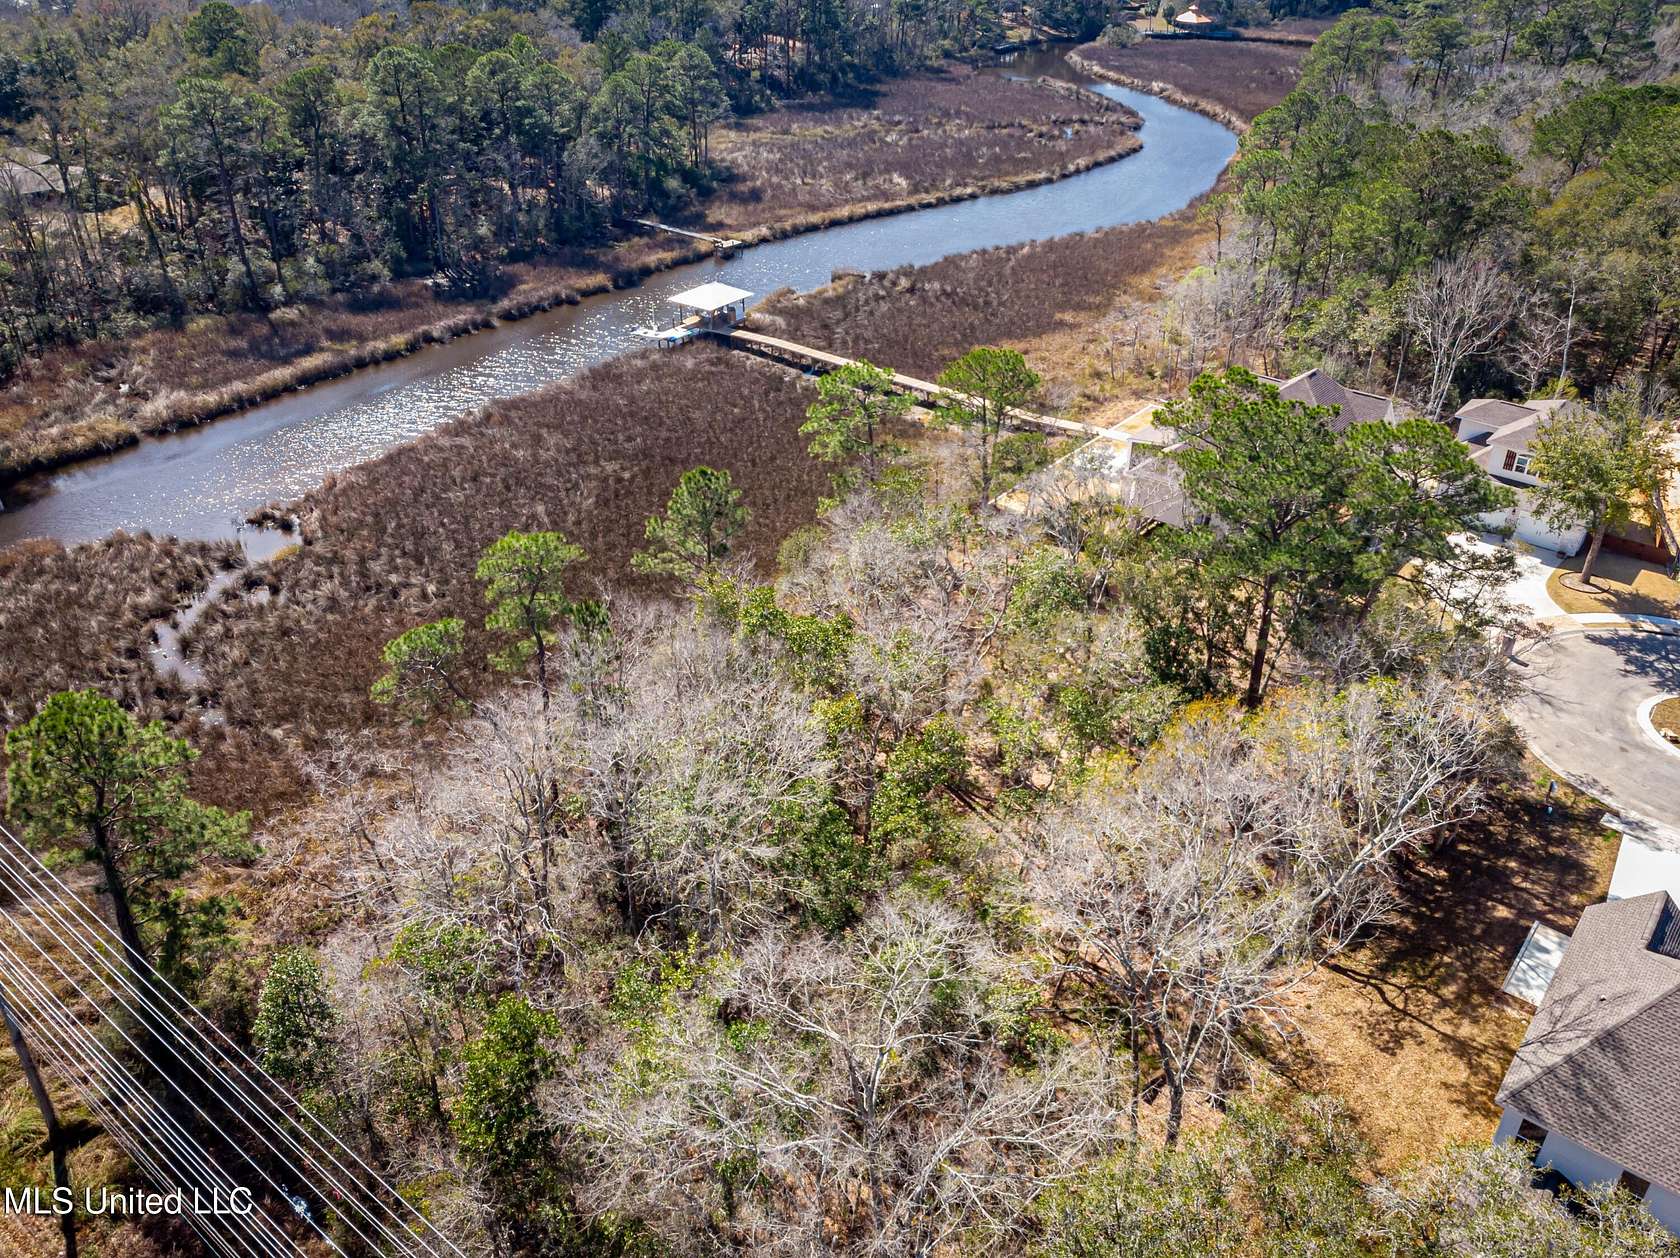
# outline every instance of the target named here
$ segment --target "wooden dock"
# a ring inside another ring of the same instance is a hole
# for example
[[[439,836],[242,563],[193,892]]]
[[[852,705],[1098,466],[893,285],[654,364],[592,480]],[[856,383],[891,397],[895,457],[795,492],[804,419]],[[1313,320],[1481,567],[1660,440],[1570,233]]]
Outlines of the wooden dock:
[[[689,230],[646,219],[619,219],[622,224],[711,244],[719,254],[728,256],[745,246],[742,241]]]
[[[732,330],[716,329],[712,333],[729,346],[789,365],[825,372],[849,365],[853,360],[808,346],[737,328]],[[1051,435],[1087,438],[1112,436],[1107,429],[1034,412],[1012,409],[1007,418],[1011,426],[1043,432]],[[891,380],[898,389],[929,405],[970,400],[937,384],[893,371]]]

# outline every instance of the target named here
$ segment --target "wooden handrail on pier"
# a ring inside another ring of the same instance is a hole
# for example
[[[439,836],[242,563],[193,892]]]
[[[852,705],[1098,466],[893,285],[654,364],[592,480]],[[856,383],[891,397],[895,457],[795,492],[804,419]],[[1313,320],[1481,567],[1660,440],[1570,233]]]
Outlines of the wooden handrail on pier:
[[[851,364],[854,360],[839,356],[808,346],[740,329],[713,329],[712,333],[729,346],[791,365],[827,372]],[[1107,429],[1047,415],[1017,409],[1009,412],[1008,419],[1011,426],[1037,430],[1051,434],[1089,438],[1113,436]],[[942,401],[967,401],[965,396],[931,382],[893,371],[892,379],[896,388],[927,403],[936,404]]]
[[[621,223],[653,231],[669,234],[710,244],[720,253],[729,254],[743,247],[743,241],[713,235],[681,228],[646,219],[620,219]]]

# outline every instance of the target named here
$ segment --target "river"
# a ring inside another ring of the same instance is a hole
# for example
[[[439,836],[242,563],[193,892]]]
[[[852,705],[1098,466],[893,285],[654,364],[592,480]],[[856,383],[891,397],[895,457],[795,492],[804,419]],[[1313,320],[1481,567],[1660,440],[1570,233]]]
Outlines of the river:
[[[668,296],[714,278],[763,295],[780,288],[810,289],[828,282],[836,269],[874,270],[932,262],[951,254],[1151,219],[1174,212],[1211,187],[1237,147],[1235,136],[1222,125],[1152,96],[1089,80],[1066,65],[1059,48],[1024,53],[992,72],[1020,77],[1044,74],[1083,84],[1136,110],[1143,117],[1143,149],[1128,158],[1040,187],[844,225],[747,249],[730,260],[697,262],[652,276],[638,288],[607,293],[274,399],[240,414],[158,438],[50,476],[33,499],[0,516],[0,548],[24,538],[49,537],[68,544],[97,539],[119,529],[200,539],[232,538],[248,513],[267,502],[295,500],[326,478],[495,398],[526,392],[641,345],[633,329],[669,322]],[[245,533],[253,559],[283,540],[274,534],[260,540]]]

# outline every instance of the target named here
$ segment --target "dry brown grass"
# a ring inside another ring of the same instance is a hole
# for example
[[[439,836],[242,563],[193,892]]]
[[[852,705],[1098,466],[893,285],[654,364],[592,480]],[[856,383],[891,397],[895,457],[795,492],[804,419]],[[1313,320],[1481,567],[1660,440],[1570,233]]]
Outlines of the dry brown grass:
[[[783,536],[811,519],[829,481],[797,432],[812,393],[800,376],[740,354],[700,345],[676,353],[651,351],[612,362],[544,390],[493,405],[331,480],[302,503],[309,543],[249,569],[209,609],[192,632],[190,652],[205,678],[196,691],[152,667],[149,628],[205,588],[216,569],[233,559],[233,547],[121,536],[67,550],[54,543],[23,543],[0,556],[0,729],[27,719],[48,693],[94,685],[143,715],[165,717],[203,750],[195,785],[212,802],[268,810],[299,798],[301,759],[334,733],[366,728],[392,730],[392,716],[367,698],[385,640],[425,619],[456,614],[468,622],[475,659],[484,656],[483,605],[473,571],[480,550],[510,529],[560,528],[589,552],[575,576],[576,590],[659,588],[627,570],[647,517],[661,510],[680,473],[702,462],[730,469],[752,514],[741,553],[767,564]]]
[[[1601,553],[1594,569],[1593,582],[1599,589],[1590,593],[1565,584],[1563,577],[1579,573],[1584,561],[1584,553],[1566,561],[1547,581],[1547,594],[1568,614],[1603,612],[1653,615],[1669,617],[1680,616],[1680,586],[1661,566],[1621,555]]]
[[[558,529],[585,548],[589,558],[575,570],[573,589],[590,594],[603,582],[624,590],[660,588],[628,573],[630,555],[642,545],[644,520],[662,509],[680,473],[700,463],[729,469],[752,514],[741,550],[767,564],[784,535],[813,519],[818,500],[829,488],[825,469],[811,460],[797,431],[812,394],[799,376],[742,355],[702,345],[676,352],[650,351],[614,361],[529,395],[495,404],[331,480],[301,504],[307,544],[282,560],[252,570],[271,593],[260,601],[237,591],[207,612],[195,634],[209,698],[221,708],[227,723],[199,731],[207,746],[201,782],[218,801],[263,808],[294,796],[298,758],[335,731],[389,727],[393,717],[367,698],[385,640],[417,623],[454,614],[469,625],[469,654],[481,660],[487,644],[480,630],[486,611],[473,570],[481,549],[510,529]]]
[[[26,721],[45,697],[64,688],[94,687],[146,716],[180,716],[187,696],[172,678],[159,678],[149,657],[149,626],[204,589],[217,569],[234,562],[234,546],[118,534],[108,539],[68,550],[53,542],[24,542],[0,553],[0,730]]]
[[[733,173],[694,219],[717,231],[739,232],[768,224],[799,223],[865,207],[884,207],[961,197],[1086,168],[1136,150],[1138,118],[1134,112],[1066,83],[1012,81],[981,75],[969,67],[953,67],[903,78],[847,98],[801,102],[749,120],[718,136],[713,147]]]
[[[495,301],[468,303],[444,301],[423,281],[410,280],[277,311],[266,318],[248,314],[199,318],[180,330],[157,329],[118,343],[96,342],[59,350],[27,365],[0,394],[0,481],[134,442],[139,436],[201,423],[283,393],[506,321],[635,282],[644,275],[703,255],[706,247],[639,238],[612,249],[508,267],[509,292]]]
[[[1236,40],[1145,40],[1125,49],[1092,43],[1081,46],[1071,55],[1084,70],[1140,90],[1149,90],[1241,129],[1258,115],[1281,101],[1294,86],[1308,45]]]
[[[1277,1063],[1290,1082],[1304,1090],[1328,1090],[1344,1098],[1376,1147],[1384,1171],[1438,1152],[1455,1141],[1486,1142],[1498,1121],[1495,1094],[1533,1011],[1499,991],[1517,951],[1535,919],[1569,932],[1586,906],[1605,898],[1617,848],[1616,836],[1599,826],[1602,806],[1560,783],[1551,816],[1546,815],[1544,783],[1537,773],[1530,781],[1502,791],[1480,823],[1465,829],[1442,854],[1409,870],[1405,882],[1407,905],[1394,922],[1341,962],[1315,977],[1295,1003],[1305,1036],[1296,1051]]]
[[[1664,699],[1656,704],[1650,712],[1650,718],[1653,725],[1660,733],[1670,737],[1671,741],[1680,741],[1680,696]]]
[[[1049,404],[1065,413],[1104,419],[1129,395],[1127,382],[1110,375],[1104,361],[1105,333],[1098,328],[1117,308],[1156,300],[1162,286],[1192,266],[1212,240],[1212,229],[1198,219],[1197,206],[1166,218],[1089,233],[957,255],[926,266],[845,278],[811,293],[774,295],[754,317],[758,325],[775,334],[927,378],[975,344],[1005,344],[1025,351],[1046,379]]]

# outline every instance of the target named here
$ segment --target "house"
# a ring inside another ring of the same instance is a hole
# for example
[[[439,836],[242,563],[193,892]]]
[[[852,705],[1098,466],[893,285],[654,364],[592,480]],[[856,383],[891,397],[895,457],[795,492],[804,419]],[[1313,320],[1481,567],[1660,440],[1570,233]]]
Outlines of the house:
[[[1184,494],[1177,465],[1160,454],[1179,444],[1176,433],[1155,423],[1160,403],[1146,404],[1099,436],[1072,450],[996,500],[994,505],[1015,513],[1029,511],[1042,502],[1100,500],[1126,507],[1134,514],[1141,529],[1163,524],[1176,528],[1184,527],[1190,506]]]
[[[1583,1188],[1619,1184],[1643,1199],[1657,1221],[1680,1236],[1680,1104],[1676,1104],[1680,1067],[1680,909],[1666,890],[1589,906],[1568,942],[1496,1097],[1503,1110],[1495,1141],[1524,1140],[1534,1145],[1536,1164]]]
[[[0,154],[0,193],[29,202],[56,202],[64,196],[64,183],[57,168],[46,154],[23,148],[13,148]],[[82,167],[70,166],[68,171],[72,179],[80,179]]]
[[[1532,488],[1540,481],[1530,470],[1531,444],[1545,421],[1563,409],[1581,404],[1564,399],[1543,399],[1522,404],[1483,397],[1467,403],[1454,415],[1457,436],[1469,446],[1471,459],[1497,481],[1516,490],[1517,503],[1510,509],[1483,518],[1488,531],[1508,531],[1515,539],[1541,549],[1573,556],[1587,538],[1584,524],[1558,530],[1540,517]]]
[[[1339,433],[1355,423],[1382,421],[1391,424],[1414,414],[1407,405],[1393,398],[1346,387],[1319,368],[1313,368],[1286,380],[1265,376],[1259,377],[1262,381],[1276,385],[1281,398],[1309,405],[1335,407],[1338,412],[1331,421],[1331,428]]]
[[[1038,477],[1040,487],[1055,483],[1061,493],[1077,481],[1080,497],[1100,494],[1133,510],[1141,520],[1177,528],[1196,521],[1196,512],[1185,496],[1177,464],[1162,455],[1182,445],[1181,436],[1161,420],[1162,402],[1148,403],[1111,427],[1107,432],[1043,470]],[[1389,397],[1346,387],[1321,369],[1314,368],[1287,379],[1259,375],[1260,382],[1276,386],[1281,398],[1307,405],[1335,408],[1328,425],[1338,434],[1357,422],[1396,422],[1414,414],[1406,404]],[[1003,497],[998,504],[1011,509],[1023,509],[1031,494],[1024,488]]]

